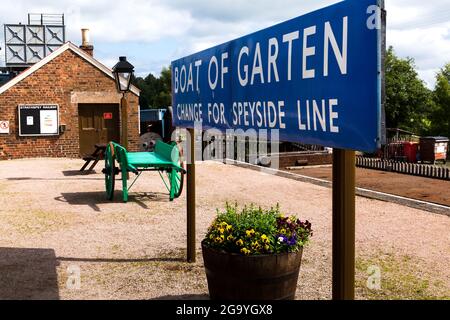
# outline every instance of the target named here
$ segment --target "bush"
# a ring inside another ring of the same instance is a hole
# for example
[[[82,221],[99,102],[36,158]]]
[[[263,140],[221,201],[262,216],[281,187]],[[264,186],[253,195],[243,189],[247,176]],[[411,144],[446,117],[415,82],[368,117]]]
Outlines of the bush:
[[[308,221],[302,222],[294,216],[287,217],[280,213],[279,205],[266,211],[260,207],[256,208],[254,205],[246,206],[240,211],[237,204],[230,206],[227,202],[225,212],[220,213],[217,209],[217,216],[209,228],[203,244],[211,248],[231,253],[236,253],[248,255],[273,254],[292,252],[297,252],[307,243],[312,234],[311,225]]]

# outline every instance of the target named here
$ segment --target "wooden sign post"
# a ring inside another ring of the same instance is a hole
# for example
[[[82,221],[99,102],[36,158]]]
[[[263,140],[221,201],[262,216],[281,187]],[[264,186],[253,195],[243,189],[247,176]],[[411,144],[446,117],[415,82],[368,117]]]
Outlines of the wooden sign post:
[[[355,152],[341,149],[334,149],[333,153],[332,210],[332,277],[333,281],[332,290],[332,294],[333,300],[354,300],[355,268]]]

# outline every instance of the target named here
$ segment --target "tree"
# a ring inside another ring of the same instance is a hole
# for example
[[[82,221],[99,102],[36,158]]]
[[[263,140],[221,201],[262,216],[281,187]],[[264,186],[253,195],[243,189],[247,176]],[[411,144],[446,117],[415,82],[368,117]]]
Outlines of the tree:
[[[435,135],[442,135],[450,137],[450,63],[446,64],[436,76],[436,84],[435,89],[433,93],[433,99],[435,103],[435,108],[431,118],[432,118],[432,133]]]
[[[385,64],[386,70],[385,79],[386,77],[386,126],[392,128],[399,128],[421,134],[427,133],[430,129],[431,124],[430,115],[433,111],[432,95],[430,90],[426,88],[423,81],[419,79],[418,75],[415,69],[414,59],[410,58],[402,59],[396,56],[393,48],[389,47],[387,51]]]
[[[156,108],[166,107],[171,105],[171,68],[163,68],[159,77],[160,78],[155,77],[151,72],[146,78],[139,77],[134,80],[134,84],[141,90],[140,103],[141,109]]]

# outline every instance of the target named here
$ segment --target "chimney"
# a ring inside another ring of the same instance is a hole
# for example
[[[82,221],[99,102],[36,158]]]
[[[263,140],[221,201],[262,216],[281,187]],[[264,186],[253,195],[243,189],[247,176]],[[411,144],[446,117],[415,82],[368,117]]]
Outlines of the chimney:
[[[94,48],[93,45],[90,44],[89,29],[83,28],[85,29],[81,29],[82,35],[82,43],[80,47],[83,50],[90,55],[93,56],[93,52]]]

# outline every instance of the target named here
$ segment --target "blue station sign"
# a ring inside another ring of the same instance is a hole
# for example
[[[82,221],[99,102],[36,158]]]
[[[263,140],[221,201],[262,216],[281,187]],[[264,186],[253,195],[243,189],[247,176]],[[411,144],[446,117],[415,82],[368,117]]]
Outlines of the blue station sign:
[[[278,129],[281,141],[300,142],[350,150],[373,151],[379,146],[381,134],[381,14],[382,0],[347,0],[268,28],[172,62],[172,97],[174,126],[192,128],[195,122],[201,122],[203,129],[215,128],[224,131],[228,129],[269,129]]]

